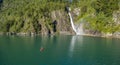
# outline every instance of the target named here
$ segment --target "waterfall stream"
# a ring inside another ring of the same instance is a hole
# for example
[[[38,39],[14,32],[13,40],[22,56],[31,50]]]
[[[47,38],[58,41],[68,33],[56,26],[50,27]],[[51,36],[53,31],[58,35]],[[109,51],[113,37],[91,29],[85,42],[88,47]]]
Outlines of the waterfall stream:
[[[73,21],[71,13],[70,12],[68,13],[70,17],[70,20],[72,28],[76,34],[77,35],[83,35],[84,34],[83,29],[83,23],[81,23],[77,26],[76,27]],[[81,21],[82,21],[82,20],[81,19]]]

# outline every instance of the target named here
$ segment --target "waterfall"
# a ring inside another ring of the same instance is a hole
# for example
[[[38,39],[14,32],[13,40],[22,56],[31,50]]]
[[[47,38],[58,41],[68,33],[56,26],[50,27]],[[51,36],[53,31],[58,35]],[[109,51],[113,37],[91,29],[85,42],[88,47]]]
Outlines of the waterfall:
[[[72,28],[76,34],[77,35],[83,35],[83,23],[81,23],[77,26],[75,26],[73,21],[71,13],[70,12],[68,13],[70,17],[70,20]],[[82,21],[82,20],[81,19],[81,21]]]
[[[74,25],[72,17],[69,11],[68,15],[69,13],[71,25],[75,33],[77,33],[77,31]]]

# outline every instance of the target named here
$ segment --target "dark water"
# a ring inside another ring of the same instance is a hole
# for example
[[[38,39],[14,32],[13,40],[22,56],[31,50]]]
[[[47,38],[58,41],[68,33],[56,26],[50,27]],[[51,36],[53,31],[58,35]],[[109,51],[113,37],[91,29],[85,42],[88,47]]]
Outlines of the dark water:
[[[78,36],[74,36],[65,35],[61,36],[39,36],[33,37],[25,36],[27,37],[21,36],[0,36],[0,65],[120,65],[120,39],[103,38],[97,37]]]

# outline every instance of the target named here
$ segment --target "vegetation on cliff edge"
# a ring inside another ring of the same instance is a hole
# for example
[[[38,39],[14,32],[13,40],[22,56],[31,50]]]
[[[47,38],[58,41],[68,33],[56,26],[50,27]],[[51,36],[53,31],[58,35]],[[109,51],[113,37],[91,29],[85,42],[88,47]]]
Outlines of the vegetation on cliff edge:
[[[15,33],[24,32],[28,32],[41,33],[42,26],[44,26],[48,29],[52,28],[53,26],[50,24],[52,20],[51,19],[50,13],[53,11],[58,10],[63,10],[64,12],[64,8],[68,5],[73,9],[75,8],[79,8],[80,9],[80,13],[78,17],[74,18],[79,21],[80,19],[84,19],[89,25],[84,27],[91,30],[93,30],[105,33],[113,33],[117,31],[120,31],[120,25],[116,24],[113,19],[113,12],[119,10],[119,5],[118,7],[119,1],[120,0],[79,0],[74,0],[73,2],[69,2],[65,0],[58,0],[60,1],[54,0],[4,0],[0,0],[0,32],[17,32]]]

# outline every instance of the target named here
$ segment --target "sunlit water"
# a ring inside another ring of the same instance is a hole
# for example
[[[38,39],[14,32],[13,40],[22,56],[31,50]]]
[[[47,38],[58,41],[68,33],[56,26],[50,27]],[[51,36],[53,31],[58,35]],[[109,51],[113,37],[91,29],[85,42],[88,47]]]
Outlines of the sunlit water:
[[[120,65],[120,39],[103,38],[97,37],[78,36],[63,35],[59,36],[37,36],[33,37],[27,36],[26,37],[22,36],[0,36],[0,65]],[[40,49],[43,48],[42,50]]]

